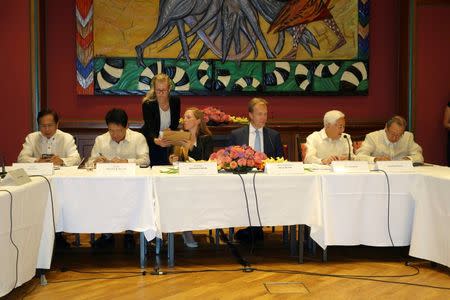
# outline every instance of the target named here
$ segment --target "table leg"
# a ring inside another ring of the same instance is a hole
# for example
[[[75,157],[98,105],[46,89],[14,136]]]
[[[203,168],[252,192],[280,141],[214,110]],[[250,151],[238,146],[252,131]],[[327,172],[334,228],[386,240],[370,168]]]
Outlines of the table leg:
[[[288,244],[288,226],[283,226],[283,231],[282,236],[283,244],[286,245]]]
[[[168,233],[168,267],[170,267],[170,268],[174,267],[174,233]]]
[[[143,232],[140,232],[140,266],[143,270],[146,266],[147,260],[146,254],[147,250],[146,252],[147,245],[145,236]]]
[[[290,254],[291,256],[295,256],[297,251],[296,246],[296,225],[291,225],[290,228]]]
[[[305,229],[305,225],[301,224],[299,225],[298,234],[298,262],[299,264],[304,262],[304,239]]]
[[[233,242],[234,240],[234,232],[235,234],[234,229],[234,227],[230,227],[229,230],[229,238],[230,242]]]
[[[219,248],[220,242],[219,229],[215,229],[215,242],[216,248]]]
[[[162,239],[158,238],[156,238],[155,241],[155,253],[156,255],[160,255],[161,249]]]

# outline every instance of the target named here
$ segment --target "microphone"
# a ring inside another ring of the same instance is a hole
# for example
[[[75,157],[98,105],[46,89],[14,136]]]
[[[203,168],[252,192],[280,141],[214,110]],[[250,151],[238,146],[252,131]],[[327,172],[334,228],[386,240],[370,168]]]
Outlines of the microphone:
[[[5,169],[5,159],[3,155],[0,156],[1,160],[1,167],[0,178],[4,178],[5,177],[7,173]]]
[[[272,141],[270,134],[267,131],[267,135],[269,139],[270,145],[271,143],[272,151],[274,152],[272,152],[275,156],[277,151],[277,150]],[[263,137],[264,135],[264,128],[266,127],[263,127]],[[266,151],[268,150],[264,149],[265,151],[263,152],[267,153]]]
[[[348,160],[351,160],[351,148],[349,140],[348,135],[344,133],[343,136],[346,140],[348,145]]]

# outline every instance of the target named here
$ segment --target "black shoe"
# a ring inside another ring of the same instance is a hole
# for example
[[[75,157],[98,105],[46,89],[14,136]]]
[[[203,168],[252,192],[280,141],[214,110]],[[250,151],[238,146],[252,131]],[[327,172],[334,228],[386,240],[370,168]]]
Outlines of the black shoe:
[[[110,248],[114,247],[114,237],[113,235],[109,236],[102,234],[100,238],[96,239],[93,244],[93,248],[98,248],[96,249],[103,248]]]
[[[56,249],[66,249],[70,248],[70,244],[69,244],[61,233],[56,233],[55,236],[55,245]]]
[[[124,248],[130,250],[135,249],[136,244],[134,238],[133,234],[131,233],[126,233],[124,236]]]

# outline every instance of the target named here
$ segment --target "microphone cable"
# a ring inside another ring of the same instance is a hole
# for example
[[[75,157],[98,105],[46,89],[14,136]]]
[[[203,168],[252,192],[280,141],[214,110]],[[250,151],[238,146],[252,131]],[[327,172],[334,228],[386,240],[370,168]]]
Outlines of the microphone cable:
[[[13,246],[15,247],[16,251],[15,273],[15,280],[13,288],[13,290],[16,286],[18,281],[18,268],[19,254],[20,252],[18,247],[15,243],[12,236],[13,232],[13,196],[11,192],[5,189],[1,189],[0,192],[5,192],[9,194],[10,202],[10,235],[9,233],[10,240]]]
[[[253,186],[255,197],[256,206],[257,214],[259,222],[259,224],[261,227],[263,226],[261,220],[259,208],[259,205],[257,193],[256,189],[255,180],[257,172],[254,172],[253,179]]]
[[[387,172],[383,170],[379,169],[378,170],[374,170],[371,172],[380,172],[384,173],[386,180],[388,192],[387,190],[387,225],[388,233],[392,247],[395,247],[392,237],[390,227],[390,201],[391,203],[390,194],[391,196],[390,187],[390,181]]]
[[[238,175],[241,180],[245,197],[247,213],[248,218],[249,222],[249,227],[251,242],[250,253],[253,253],[255,246],[255,242],[254,233],[252,229],[251,217],[250,215],[248,198],[247,194],[244,180],[241,174],[239,173],[234,173]]]
[[[54,209],[54,204],[53,193],[50,181],[49,180],[46,176],[40,175],[31,175],[28,177],[37,177],[44,178],[46,181],[49,189],[51,202],[52,212],[52,221],[53,225],[54,233],[56,233],[56,229]]]
[[[250,228],[252,226],[251,222],[251,218],[249,210],[249,205],[248,198],[245,186],[245,183],[243,177],[238,173],[234,173],[238,175],[241,180],[243,188],[246,204],[247,214]]]

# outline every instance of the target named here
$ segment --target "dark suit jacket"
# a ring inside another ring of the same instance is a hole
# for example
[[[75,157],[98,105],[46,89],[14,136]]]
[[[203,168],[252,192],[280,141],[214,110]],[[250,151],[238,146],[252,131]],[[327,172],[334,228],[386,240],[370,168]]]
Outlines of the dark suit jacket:
[[[283,157],[283,149],[279,132],[270,128],[264,127],[263,130],[264,150],[265,154],[269,157]],[[247,125],[232,131],[229,138],[229,145],[249,145],[249,126]]]
[[[160,126],[161,121],[158,103],[155,99],[155,101],[144,102],[142,105],[142,110],[143,114],[144,124],[141,130],[146,139],[149,146],[150,154],[151,165],[164,165],[169,163],[168,161],[169,149],[160,147],[154,143],[154,138],[157,138],[159,136]],[[170,96],[169,102],[171,118],[170,129],[175,130],[179,127],[180,111],[180,101],[179,97]]]
[[[189,151],[188,155],[194,159],[197,160],[208,160],[213,151],[213,140],[211,135],[202,135],[204,136],[199,136],[197,139],[197,145],[193,147],[193,149]]]

